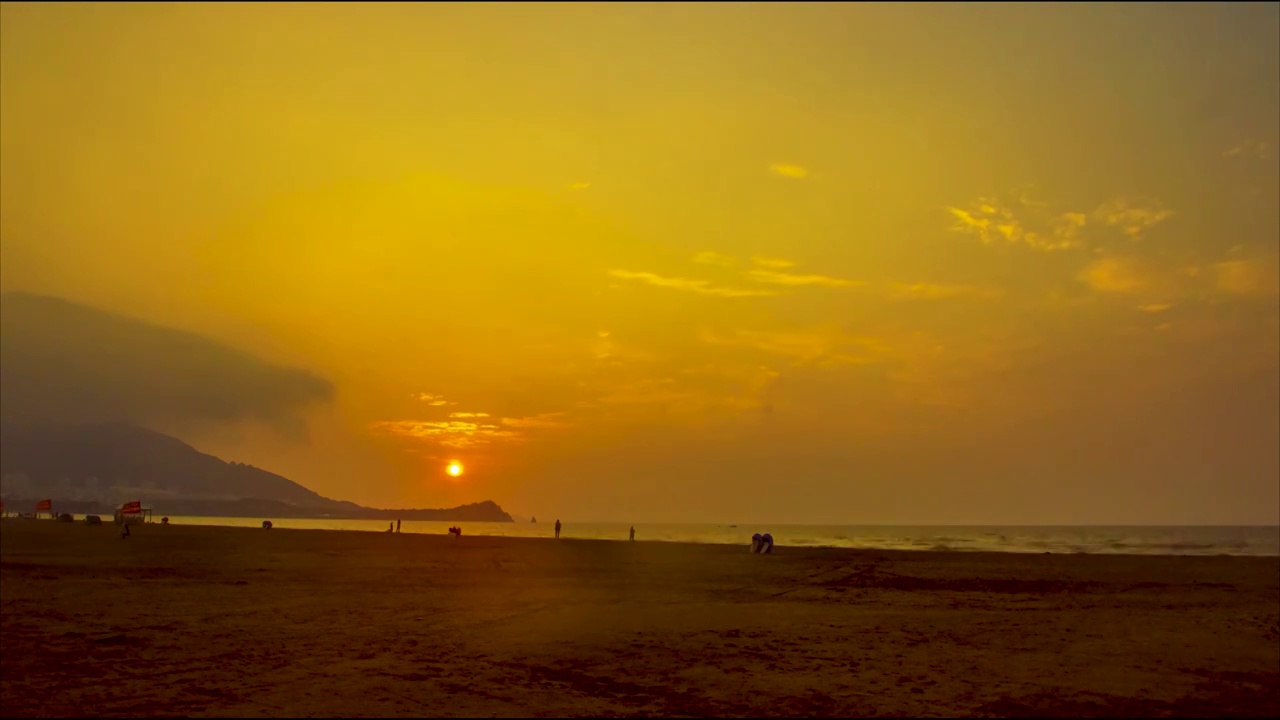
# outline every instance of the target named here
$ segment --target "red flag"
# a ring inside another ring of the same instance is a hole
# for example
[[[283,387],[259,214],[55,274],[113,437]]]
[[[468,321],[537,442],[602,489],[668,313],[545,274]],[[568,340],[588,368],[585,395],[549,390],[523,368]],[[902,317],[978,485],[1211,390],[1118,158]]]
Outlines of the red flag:
[[[52,505],[51,499],[46,499],[38,502],[36,509],[37,512],[44,512],[51,511]]]
[[[141,505],[140,501],[131,501],[123,505],[121,509],[122,514],[141,514]]]

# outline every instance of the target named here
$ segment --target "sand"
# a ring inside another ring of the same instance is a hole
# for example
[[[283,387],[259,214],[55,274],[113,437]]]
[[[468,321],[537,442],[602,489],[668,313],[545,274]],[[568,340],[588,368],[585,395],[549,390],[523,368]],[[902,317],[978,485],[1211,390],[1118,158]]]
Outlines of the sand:
[[[122,541],[113,527],[25,520],[0,521],[0,715],[15,716],[802,716],[1264,716],[1280,714],[1280,559],[893,552],[779,547],[773,556],[752,556],[747,547],[289,530],[144,526]]]

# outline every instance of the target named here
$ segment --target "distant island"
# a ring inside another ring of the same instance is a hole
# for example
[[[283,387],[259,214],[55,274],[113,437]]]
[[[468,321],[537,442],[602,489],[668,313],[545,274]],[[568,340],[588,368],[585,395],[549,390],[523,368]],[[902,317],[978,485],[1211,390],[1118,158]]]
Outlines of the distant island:
[[[0,424],[0,489],[7,511],[32,511],[37,501],[51,498],[57,512],[108,514],[122,501],[139,500],[158,515],[275,518],[389,519],[488,522],[513,522],[513,518],[494,502],[487,501],[445,509],[376,509],[322,496],[286,478],[246,464],[226,461],[199,451],[175,437],[124,423],[68,424]]]

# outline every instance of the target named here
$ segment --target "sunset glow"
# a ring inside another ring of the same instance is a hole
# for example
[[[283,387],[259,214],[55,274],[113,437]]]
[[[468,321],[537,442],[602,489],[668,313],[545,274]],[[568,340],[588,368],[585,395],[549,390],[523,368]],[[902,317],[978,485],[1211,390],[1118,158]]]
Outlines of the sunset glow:
[[[519,515],[663,522],[781,519],[819,523],[1272,523],[1280,519],[1280,253],[1280,91],[1276,3],[1154,4],[779,3],[775,4],[187,3],[4,3],[0,11],[0,288],[66,300],[219,343],[225,354],[173,355],[185,374],[154,382],[112,351],[76,351],[76,389],[54,379],[22,380],[6,359],[5,413],[124,419],[178,437],[205,452],[270,470],[326,496],[381,507],[442,507],[491,499]],[[41,350],[5,346],[46,373]],[[235,390],[225,380],[230,366],[244,368]],[[461,483],[456,454],[476,469]]]

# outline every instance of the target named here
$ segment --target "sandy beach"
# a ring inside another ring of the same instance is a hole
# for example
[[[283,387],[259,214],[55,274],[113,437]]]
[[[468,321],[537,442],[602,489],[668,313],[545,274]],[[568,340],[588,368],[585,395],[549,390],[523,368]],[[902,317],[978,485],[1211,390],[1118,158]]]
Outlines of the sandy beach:
[[[1280,558],[980,554],[779,548],[769,557],[731,546],[384,534],[145,525],[121,541],[114,527],[7,519],[0,525],[0,713],[7,716],[869,716],[1273,716],[1280,713]]]

